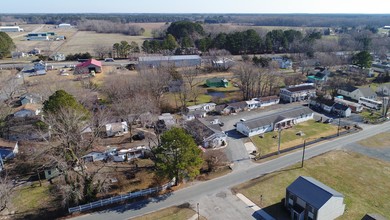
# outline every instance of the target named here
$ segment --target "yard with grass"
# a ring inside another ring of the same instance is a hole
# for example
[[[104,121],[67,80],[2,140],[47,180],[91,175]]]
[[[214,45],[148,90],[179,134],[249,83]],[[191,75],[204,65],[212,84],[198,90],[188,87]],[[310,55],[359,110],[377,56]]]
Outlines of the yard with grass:
[[[375,123],[380,119],[382,118],[382,115],[380,111],[374,111],[364,110],[364,111],[359,114],[363,117],[364,122],[365,121],[368,121],[370,123]]]
[[[379,148],[390,148],[390,132],[386,132],[384,133],[378,134],[369,138],[358,142],[358,144],[362,145],[366,147]]]
[[[316,139],[337,133],[337,126],[322,123],[311,120],[296,125],[291,128],[282,130],[281,133],[281,140],[280,149],[286,149],[303,143],[306,138],[312,140]],[[261,156],[277,151],[278,145],[278,131],[272,131],[274,132],[265,133],[263,138],[257,135],[250,138],[257,148]],[[302,137],[296,134],[301,131],[305,134]]]
[[[134,220],[152,220],[156,219],[163,220],[186,220],[197,214],[198,213],[191,209],[189,204],[182,204],[184,205],[171,207],[154,212],[146,215],[134,218],[131,219]],[[205,220],[207,218],[205,218],[201,216],[200,217],[199,219]]]
[[[285,189],[289,185],[299,176],[309,176],[314,178],[341,193],[345,196],[344,202],[347,206],[343,216],[338,219],[361,219],[367,213],[378,213],[386,217],[390,217],[390,202],[388,198],[390,194],[390,189],[388,185],[390,181],[390,163],[365,156],[357,153],[344,151],[332,151],[306,161],[304,168],[300,168],[300,163],[279,171],[258,178],[237,186],[232,190],[243,194],[270,214],[277,219],[282,219],[288,215],[281,202],[286,193]],[[259,201],[262,194],[262,202]]]

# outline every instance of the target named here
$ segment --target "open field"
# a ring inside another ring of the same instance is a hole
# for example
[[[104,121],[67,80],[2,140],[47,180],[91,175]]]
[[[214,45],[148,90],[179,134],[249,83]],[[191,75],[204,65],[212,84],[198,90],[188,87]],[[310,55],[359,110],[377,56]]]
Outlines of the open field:
[[[366,147],[379,148],[390,148],[390,132],[384,132],[386,133],[382,133],[369,138],[358,142],[358,144],[362,145]]]
[[[134,218],[131,219],[134,220],[153,220],[157,219],[162,220],[186,220],[198,213],[189,207],[189,204],[184,204],[181,206],[175,206],[160,210],[146,215]],[[199,219],[205,220],[207,218],[205,218],[201,216],[200,217]]]
[[[303,143],[306,138],[311,140],[316,139],[337,133],[337,126],[316,122],[314,120],[310,120],[296,125],[291,128],[282,130],[281,133],[281,140],[280,149],[284,149],[292,147]],[[261,155],[270,154],[268,153],[276,152],[278,147],[278,132],[276,131],[265,133],[263,138],[261,138],[257,135],[250,138],[257,148]],[[302,136],[295,135],[300,131],[301,131],[306,135]],[[272,137],[276,136],[276,138]]]
[[[390,218],[390,202],[388,198],[390,191],[388,184],[390,180],[390,163],[375,159],[352,152],[342,151],[334,151],[316,157],[306,161],[304,168],[297,168],[301,166],[298,164],[275,173],[266,175],[235,187],[234,191],[242,193],[251,200],[277,219],[287,216],[287,213],[281,203],[281,199],[285,197],[285,189],[290,184],[299,176],[310,176],[338,191],[345,196],[344,202],[346,205],[346,210],[344,214],[340,219],[360,219],[367,213],[378,213]],[[262,196],[262,202],[258,201],[261,194]]]

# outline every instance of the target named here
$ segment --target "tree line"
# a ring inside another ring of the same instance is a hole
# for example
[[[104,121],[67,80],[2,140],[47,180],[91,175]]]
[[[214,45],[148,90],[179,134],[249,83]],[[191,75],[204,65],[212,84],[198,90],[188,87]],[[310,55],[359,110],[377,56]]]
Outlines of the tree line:
[[[8,34],[4,32],[0,32],[0,59],[3,59],[5,57],[10,56],[11,52],[15,47],[15,45],[13,41],[9,36]]]

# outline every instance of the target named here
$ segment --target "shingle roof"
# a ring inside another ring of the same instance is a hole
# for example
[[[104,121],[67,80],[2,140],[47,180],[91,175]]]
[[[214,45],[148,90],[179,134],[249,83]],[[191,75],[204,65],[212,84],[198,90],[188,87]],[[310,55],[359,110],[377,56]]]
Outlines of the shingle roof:
[[[346,111],[349,107],[345,105],[339,103],[335,103],[333,106],[333,108],[338,109],[336,110],[341,110]]]
[[[225,82],[226,79],[224,78],[216,77],[212,77],[214,78],[210,78],[206,80],[208,83],[216,83]]]
[[[347,92],[352,92],[358,89],[357,87],[350,85],[346,85],[341,89]]]
[[[287,90],[291,92],[296,92],[308,90],[315,90],[315,87],[311,85],[300,85],[302,86],[297,86],[285,88]]]
[[[238,122],[243,124],[250,129],[252,129],[262,127],[280,121],[281,119],[290,118],[294,118],[299,116],[302,114],[306,115],[307,114],[313,113],[314,112],[310,109],[306,107],[300,106],[301,107],[297,107],[285,110],[286,111],[279,112],[250,120],[243,122]]]
[[[243,109],[243,108],[247,107],[247,102],[245,101],[241,101],[239,102],[229,103],[228,106],[235,108],[239,108]]]
[[[316,209],[320,209],[330,198],[335,197],[345,197],[340,193],[320,182],[311,177],[300,176],[292,183],[287,187],[287,191],[292,193],[308,203]]]
[[[359,88],[359,89],[363,95],[365,97],[369,97],[374,96],[377,94],[369,87],[365,87],[363,88]]]
[[[90,59],[87,61],[77,65],[77,67],[85,67],[90,65],[94,65],[97,66],[102,67],[102,66],[101,62],[94,59]]]

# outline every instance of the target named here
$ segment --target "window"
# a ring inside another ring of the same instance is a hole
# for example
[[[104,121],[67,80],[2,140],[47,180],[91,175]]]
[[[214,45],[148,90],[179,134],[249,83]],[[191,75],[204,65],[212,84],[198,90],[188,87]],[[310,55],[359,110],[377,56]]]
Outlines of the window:
[[[51,175],[51,170],[49,170],[48,173],[48,175]]]

